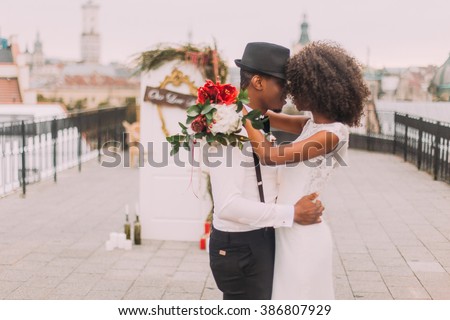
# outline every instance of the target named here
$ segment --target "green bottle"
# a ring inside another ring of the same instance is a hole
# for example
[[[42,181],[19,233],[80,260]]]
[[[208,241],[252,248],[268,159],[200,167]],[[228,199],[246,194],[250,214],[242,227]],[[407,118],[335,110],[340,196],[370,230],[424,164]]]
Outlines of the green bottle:
[[[126,220],[124,226],[124,232],[126,235],[126,239],[129,240],[131,239],[131,226],[129,220],[128,204],[127,206],[126,204],[125,210]]]
[[[134,223],[134,242],[136,245],[140,245],[141,243],[141,225],[139,220],[139,216],[140,215],[136,214],[136,220]]]

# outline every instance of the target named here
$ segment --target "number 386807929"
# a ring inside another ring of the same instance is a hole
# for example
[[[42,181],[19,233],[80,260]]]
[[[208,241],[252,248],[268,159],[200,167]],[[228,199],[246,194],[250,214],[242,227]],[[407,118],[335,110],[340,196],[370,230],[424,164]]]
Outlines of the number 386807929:
[[[328,315],[331,311],[331,305],[277,305],[279,306],[273,305],[261,305],[260,315],[287,315],[285,316],[294,315]]]

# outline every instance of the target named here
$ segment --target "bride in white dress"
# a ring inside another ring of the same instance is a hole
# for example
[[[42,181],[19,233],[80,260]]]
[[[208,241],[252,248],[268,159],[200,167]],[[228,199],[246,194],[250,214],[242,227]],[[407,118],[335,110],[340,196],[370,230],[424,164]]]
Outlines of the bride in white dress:
[[[323,299],[327,300],[334,299],[334,293],[332,277],[332,239],[329,227],[326,221],[326,217],[322,217],[322,223],[310,225],[304,225],[294,224],[292,228],[282,228],[276,229],[276,245],[274,275],[272,299]],[[328,124],[317,124],[310,120],[304,126],[302,133],[296,141],[303,140],[321,131],[331,132],[338,137],[339,143],[336,149],[325,156],[319,156],[311,160],[299,163],[292,167],[284,165],[279,168],[279,177],[280,185],[277,203],[288,204],[295,203],[298,196],[306,195],[316,192],[320,194],[328,181],[333,170],[346,162],[348,143],[348,128],[339,122]],[[326,215],[332,214],[332,210],[327,210]],[[297,283],[296,287],[290,284]]]
[[[348,126],[358,125],[369,92],[364,82],[359,64],[341,48],[337,45],[321,42],[317,42],[309,45],[290,59],[287,68],[288,90],[298,110],[312,112],[313,119],[303,116],[292,116],[267,112],[272,126],[299,135],[295,141],[287,145],[273,146],[260,131],[254,129],[249,121],[245,125],[255,153],[259,156],[262,164],[269,165],[280,165],[279,171],[280,185],[277,203],[294,204],[298,198],[315,192],[320,193],[326,185],[335,169],[346,164],[349,133]],[[276,249],[272,299],[316,299],[325,300],[334,299],[332,268],[332,237],[325,216],[317,224],[309,225],[294,224],[292,228],[276,228]],[[326,208],[324,215],[333,215],[333,208]]]

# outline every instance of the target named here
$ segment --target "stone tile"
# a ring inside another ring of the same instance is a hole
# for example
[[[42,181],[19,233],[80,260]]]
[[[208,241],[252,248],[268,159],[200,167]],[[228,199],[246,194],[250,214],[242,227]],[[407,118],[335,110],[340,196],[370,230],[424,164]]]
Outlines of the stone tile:
[[[180,270],[182,271],[178,271],[173,275],[172,279],[176,281],[197,281],[202,282],[204,283],[207,277],[207,273],[205,272],[186,271]]]
[[[13,265],[22,259],[24,257],[21,255],[9,255],[1,254],[0,257],[0,265],[4,265],[6,266]]]
[[[199,293],[181,293],[171,292],[167,292],[163,295],[162,300],[200,300],[201,296],[201,294]]]
[[[427,286],[426,289],[430,295],[433,300],[450,300],[450,292],[448,289],[449,285],[447,284],[444,286]]]
[[[99,254],[97,253],[94,255],[85,260],[84,263],[110,266],[112,265],[121,259],[121,258],[120,254],[116,253],[112,252],[106,252],[109,254]]]
[[[203,253],[192,253],[188,254],[183,257],[182,263],[191,262],[202,263],[208,265],[209,265],[209,255],[205,252],[201,252]]]
[[[54,277],[66,277],[74,271],[74,269],[70,267],[57,267],[53,266],[53,267],[48,266],[46,267],[41,269],[37,272],[35,272],[35,275],[41,276]]]
[[[220,290],[211,288],[205,288],[205,289],[202,294],[200,299],[203,300],[222,300],[223,298],[223,294]]]
[[[148,266],[173,267],[177,267],[179,266],[181,262],[181,258],[160,258],[155,257],[151,258],[147,265]]]
[[[139,287],[166,287],[169,283],[171,281],[171,277],[167,276],[154,275],[148,276],[144,275],[140,275],[134,282],[134,286]]]
[[[121,259],[123,260],[127,260],[144,262],[148,262],[148,260],[156,254],[156,250],[155,252],[151,252],[147,250],[134,250],[130,251],[127,251],[122,254]],[[145,248],[148,246],[144,244],[140,247]]]
[[[8,299],[17,300],[42,300],[47,298],[51,291],[51,288],[33,287],[28,286],[24,286],[19,288],[13,292],[8,296]]]
[[[366,293],[367,292],[362,293],[358,292],[354,292],[354,296],[356,300],[392,300],[393,298],[391,294],[387,292],[385,293],[372,293],[374,292]]]
[[[163,288],[149,287],[132,287],[126,294],[123,299],[128,300],[160,300],[162,297],[164,293],[164,289]]]
[[[374,260],[375,264],[379,267],[403,267],[408,266],[407,262],[401,257],[399,258],[375,258]]]
[[[53,254],[34,252],[33,252],[29,254],[22,259],[24,261],[30,261],[45,262],[49,262],[57,257]]]
[[[414,272],[429,272],[444,273],[445,271],[439,263],[435,262],[416,262],[410,261],[408,263],[411,268]]]
[[[50,293],[47,297],[46,299],[49,300],[81,300],[85,299],[86,296],[84,295],[70,294],[62,294]]]
[[[61,282],[55,289],[53,293],[59,295],[71,295],[84,296],[88,294],[88,293],[94,285],[94,283],[80,282]]]
[[[390,287],[390,291],[394,299],[407,300],[405,299],[424,300],[430,299],[430,295],[428,294],[426,290],[421,287],[413,287],[403,286],[399,287],[395,286],[397,287]]]
[[[5,294],[5,296],[9,294],[24,284],[20,281],[0,281],[0,294]]]
[[[69,249],[63,250],[59,255],[59,257],[64,258],[84,259],[87,258],[92,255],[92,254],[96,249],[97,248],[93,248],[89,250]]]
[[[134,281],[130,280],[117,280],[101,279],[100,281],[96,283],[92,289],[94,291],[127,291],[132,285]]]
[[[422,287],[421,283],[418,280],[415,276],[383,276],[383,279],[386,284],[389,288],[394,287]]]
[[[186,249],[180,250],[182,249],[176,250],[178,249],[170,249],[160,248],[154,255],[154,257],[163,258],[183,258],[186,254]]]
[[[178,267],[178,270],[183,271],[192,271],[205,273],[209,271],[210,269],[209,260],[207,263],[201,262],[187,262],[183,261]]]
[[[178,267],[173,267],[155,266],[148,265],[142,270],[141,275],[148,276],[156,275],[161,276],[171,276],[176,272],[177,268]]]
[[[399,251],[395,248],[396,249],[370,249],[369,252],[373,260],[376,260],[380,258],[401,258],[402,256]]]
[[[401,267],[395,266],[385,266],[387,267],[380,266],[378,269],[380,273],[383,277],[386,276],[413,276],[413,273],[409,266],[399,266]]]
[[[433,250],[432,252],[436,260],[444,267],[450,267],[450,251],[448,250],[443,250],[435,249],[437,250]]]
[[[74,272],[64,279],[64,282],[69,283],[95,283],[100,280],[102,276],[98,274],[79,273],[75,272]]]
[[[17,270],[27,270],[29,271],[38,270],[46,266],[48,262],[36,261],[22,260],[24,259],[21,260],[14,264],[14,269]]]
[[[216,282],[215,281],[212,275],[213,274],[209,274],[206,281],[205,286],[205,287],[210,288],[217,288]]]
[[[30,278],[24,285],[24,286],[28,286],[40,288],[54,288],[60,284],[64,279],[64,277],[59,277],[39,276],[35,275]]]
[[[202,293],[204,287],[204,283],[196,281],[191,281],[183,280],[185,281],[180,281],[176,280],[178,281],[171,281],[167,287],[166,292],[175,293]]]
[[[114,269],[131,270],[138,271],[142,270],[145,266],[146,265],[146,261],[142,260],[130,260],[124,259],[116,262],[112,267]]]
[[[335,299],[338,300],[353,300],[355,299],[352,291],[350,288],[346,288],[344,289],[340,288],[336,288],[335,291]]]
[[[31,271],[25,270],[5,269],[7,270],[3,270],[0,274],[0,281],[13,281],[15,282],[20,281],[24,282],[29,280],[32,276],[33,274]]]
[[[388,292],[388,290],[384,282],[380,281],[350,281],[350,285],[352,289],[353,292],[366,293],[383,293]]]
[[[404,258],[409,261],[433,261],[435,260],[433,256],[427,248],[423,246],[420,246],[416,247],[399,247],[399,250]]]
[[[80,265],[73,271],[76,272],[80,273],[97,274],[104,274],[109,270],[110,266],[106,264],[96,264],[88,263],[84,263]]]
[[[374,272],[378,271],[377,266],[371,261],[360,261],[354,260],[356,261],[343,261],[344,268],[349,271],[374,271]]]
[[[382,281],[382,278],[379,272],[367,271],[349,271],[347,276],[350,282],[351,281]]]
[[[190,242],[174,241],[164,241],[162,245],[161,244],[161,249],[180,249],[182,250],[190,248],[191,244]]]
[[[117,269],[112,269],[108,271],[107,271],[105,275],[104,274],[104,279],[119,280],[134,280],[139,276],[140,272],[139,270],[135,270]]]
[[[86,295],[85,299],[88,300],[119,300],[123,299],[126,293],[122,291],[91,291]]]

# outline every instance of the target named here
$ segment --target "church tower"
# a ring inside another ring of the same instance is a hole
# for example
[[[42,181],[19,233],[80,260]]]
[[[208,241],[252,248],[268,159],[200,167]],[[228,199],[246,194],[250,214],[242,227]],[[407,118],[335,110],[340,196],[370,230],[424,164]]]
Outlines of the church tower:
[[[81,58],[84,63],[91,63],[98,64],[100,59],[100,36],[98,28],[98,16],[99,6],[95,4],[90,0],[82,6],[83,26],[81,38]]]
[[[293,54],[294,52],[294,54],[298,52],[310,42],[308,31],[309,25],[307,21],[306,20],[307,18],[306,13],[303,18],[303,21],[301,25],[301,33],[299,41],[294,45]]]
[[[33,68],[38,68],[44,65],[45,61],[44,62],[43,46],[41,41],[39,32],[37,32],[36,39],[34,43],[34,48],[31,61]]]

